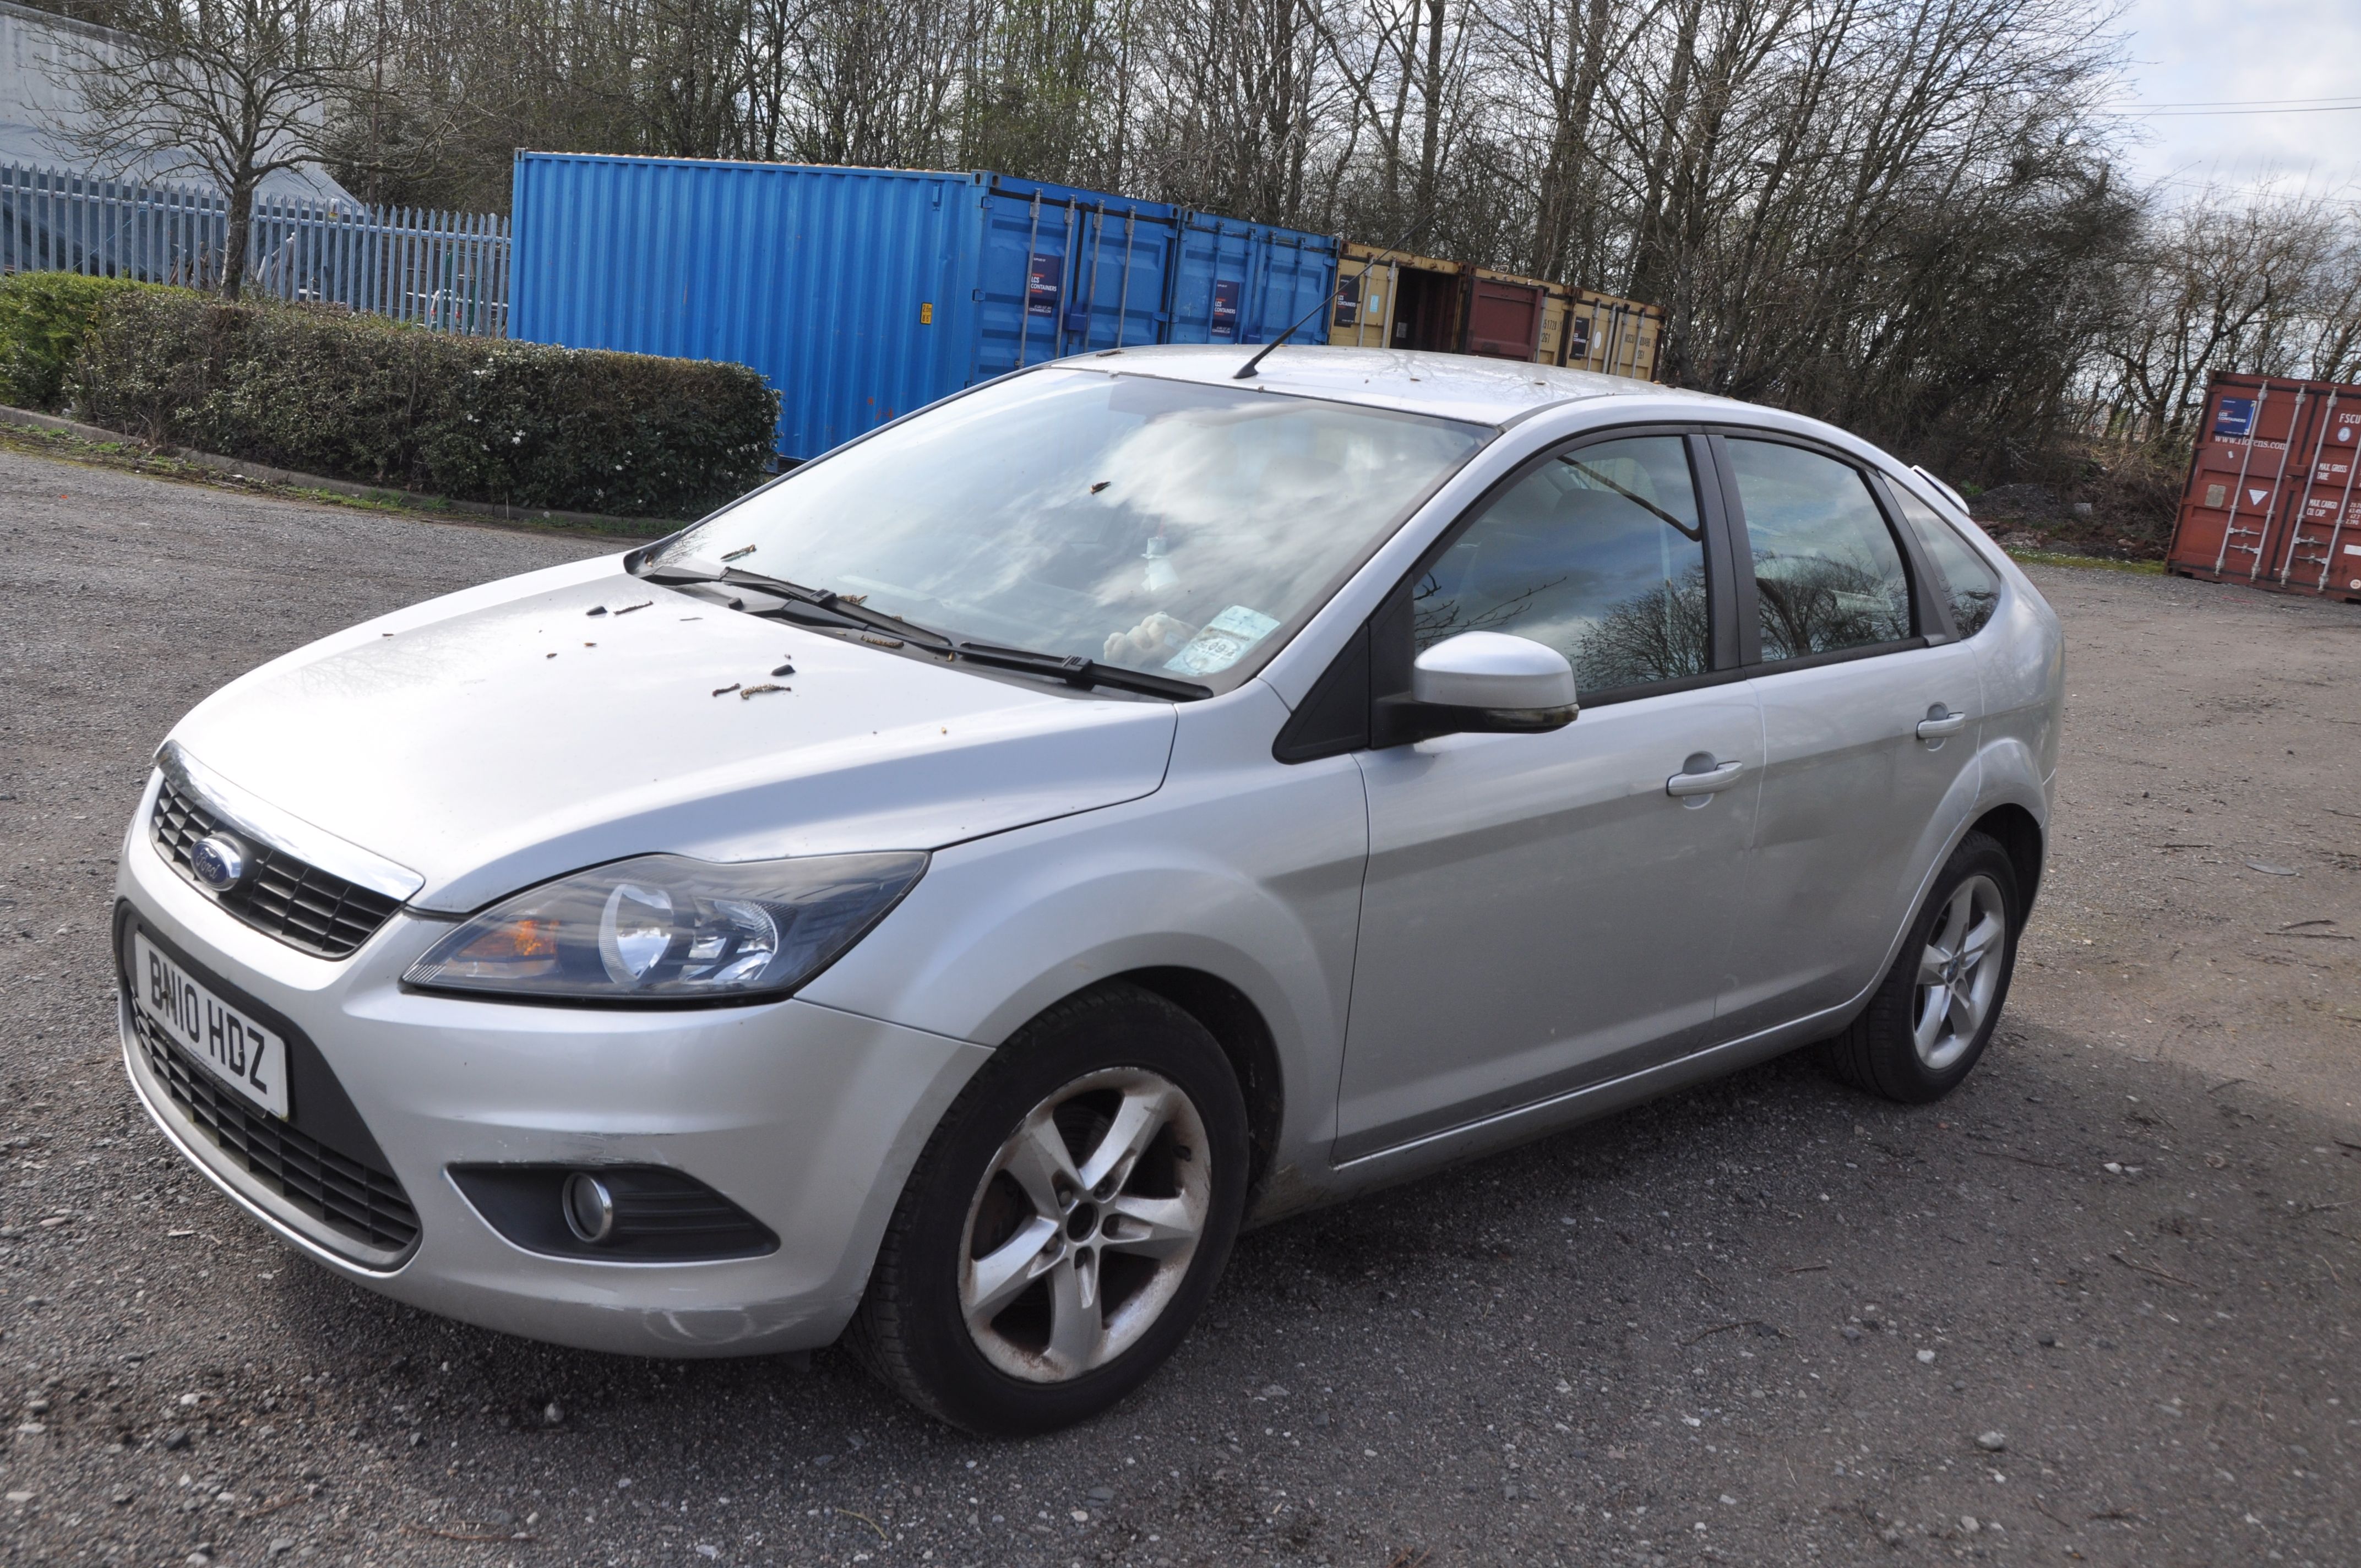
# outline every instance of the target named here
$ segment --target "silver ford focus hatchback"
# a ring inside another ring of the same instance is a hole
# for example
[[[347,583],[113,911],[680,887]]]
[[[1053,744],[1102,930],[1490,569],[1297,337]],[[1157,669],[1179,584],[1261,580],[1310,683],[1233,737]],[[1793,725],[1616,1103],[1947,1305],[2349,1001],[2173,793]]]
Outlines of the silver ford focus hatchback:
[[[1237,349],[1126,349],[1008,376],[877,430],[656,544],[465,591],[374,620],[263,665],[201,703],[167,738],[123,849],[115,937],[126,1070],[165,1135],[253,1217],[331,1271],[423,1308],[521,1335],[608,1351],[700,1357],[850,1343],[882,1377],[940,1419],[977,1431],[1040,1431],[1100,1410],[1148,1376],[1202,1310],[1241,1227],[1404,1179],[1812,1043],[1859,1090],[1923,1102],[1960,1083],[1990,1041],[2044,860],[2063,669],[2054,614],[1940,484],[1813,420],[1627,380],[1467,357],[1286,347],[1243,379]]]

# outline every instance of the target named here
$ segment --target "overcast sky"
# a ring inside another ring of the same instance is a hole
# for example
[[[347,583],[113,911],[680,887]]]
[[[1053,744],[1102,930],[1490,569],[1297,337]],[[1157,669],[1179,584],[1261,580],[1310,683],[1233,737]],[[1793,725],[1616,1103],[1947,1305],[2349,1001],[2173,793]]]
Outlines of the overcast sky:
[[[2147,137],[2130,150],[2134,169],[2145,178],[2202,182],[2209,178],[2241,185],[2274,179],[2322,193],[2361,198],[2361,0],[2132,0],[2119,25],[2128,36],[2130,92],[2117,102],[2125,110],[2159,105],[2341,99],[2356,106],[2330,112],[2273,112],[2225,114],[2154,113],[2137,118]]]

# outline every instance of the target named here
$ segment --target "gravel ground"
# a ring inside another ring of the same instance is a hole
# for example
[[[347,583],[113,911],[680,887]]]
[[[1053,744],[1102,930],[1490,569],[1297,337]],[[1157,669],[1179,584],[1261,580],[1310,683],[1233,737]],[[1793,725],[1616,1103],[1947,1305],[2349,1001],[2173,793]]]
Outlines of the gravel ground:
[[[2059,839],[1998,1045],[1960,1094],[1905,1112],[1839,1091],[1798,1057],[1448,1175],[1246,1237],[1205,1322],[1148,1390],[1088,1428],[1027,1443],[979,1443],[916,1418],[841,1357],[666,1365],[554,1349],[431,1319],[349,1287],[274,1244],[170,1155],[130,1097],[116,1055],[104,938],[115,845],[155,743],[190,703],[250,664],[368,614],[607,545],[277,503],[0,453],[9,569],[0,579],[0,1397],[8,1415],[0,1531],[10,1562],[449,1563],[1410,1564],[1919,1561],[2351,1563],[2361,1531],[2355,1306],[2356,944],[2361,929],[2361,611],[2150,576],[2045,569],[2072,644]]]

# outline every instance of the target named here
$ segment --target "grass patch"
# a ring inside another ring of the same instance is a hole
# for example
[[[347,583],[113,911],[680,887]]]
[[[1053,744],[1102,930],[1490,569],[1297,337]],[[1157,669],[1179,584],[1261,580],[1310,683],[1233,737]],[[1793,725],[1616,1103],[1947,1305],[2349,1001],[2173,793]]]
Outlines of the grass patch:
[[[2128,560],[2049,551],[2004,547],[2006,554],[2020,564],[2048,566],[2100,569],[2136,575],[2162,576],[2166,569],[2161,560]]]
[[[501,518],[459,510],[443,502],[381,490],[361,497],[311,488],[275,483],[218,470],[168,455],[136,442],[94,442],[63,432],[0,422],[0,447],[82,466],[253,496],[427,521],[597,540],[640,541],[660,538],[682,525],[651,519],[642,525],[630,519],[609,523],[544,521],[526,516]]]

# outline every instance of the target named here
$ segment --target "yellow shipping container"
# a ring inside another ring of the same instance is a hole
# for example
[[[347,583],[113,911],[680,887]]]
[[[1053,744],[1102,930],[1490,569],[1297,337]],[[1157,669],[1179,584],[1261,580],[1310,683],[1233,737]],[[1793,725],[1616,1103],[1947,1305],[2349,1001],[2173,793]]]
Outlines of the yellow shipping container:
[[[1455,263],[1348,242],[1340,257],[1338,291],[1331,313],[1328,341],[1331,345],[1454,351],[1458,350],[1463,269]]]
[[[1658,379],[1660,343],[1665,317],[1662,307],[1586,290],[1567,290],[1562,307],[1565,316],[1556,335],[1559,345],[1554,363],[1646,380]]]
[[[1453,352],[1576,367],[1645,379],[1655,378],[1664,312],[1657,306],[1502,271],[1349,243],[1343,248],[1327,341],[1331,345],[1400,348]]]

